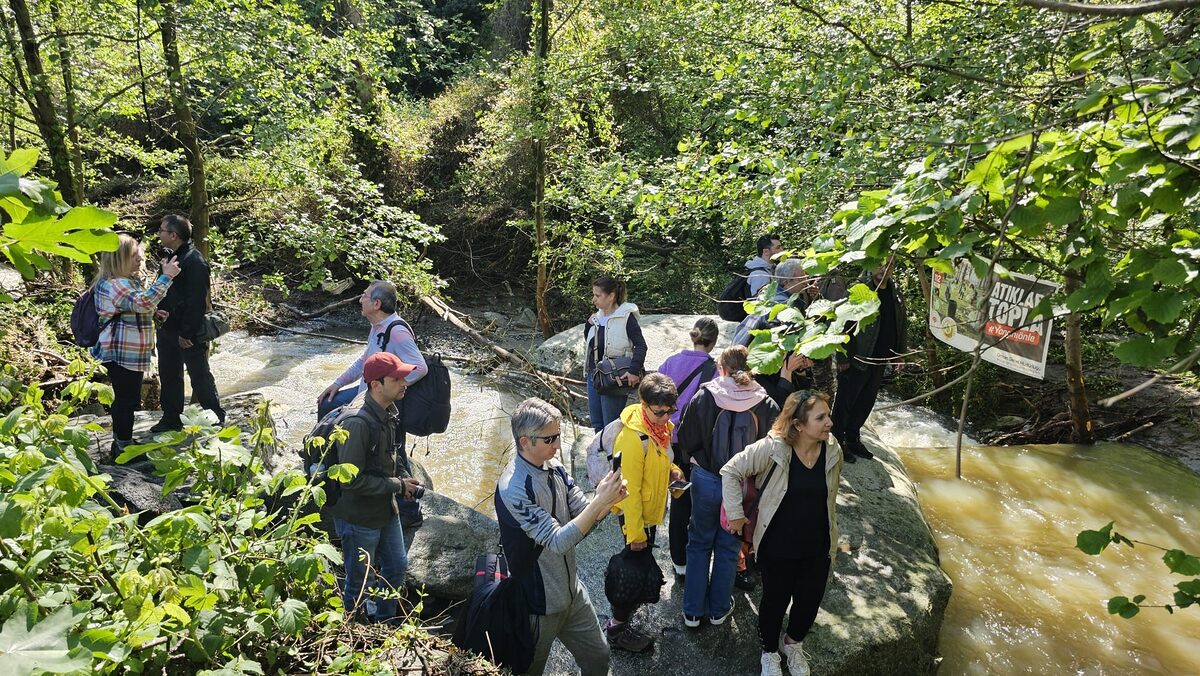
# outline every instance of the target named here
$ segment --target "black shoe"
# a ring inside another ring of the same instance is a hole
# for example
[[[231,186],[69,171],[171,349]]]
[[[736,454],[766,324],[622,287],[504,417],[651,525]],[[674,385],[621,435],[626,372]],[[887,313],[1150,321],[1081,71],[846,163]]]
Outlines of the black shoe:
[[[735,576],[734,586],[739,589],[746,591],[752,591],[757,587],[756,582],[752,574],[748,571],[738,571]]]
[[[608,628],[606,634],[610,648],[636,653],[644,652],[652,648],[654,644],[654,639],[629,626],[628,621]]]
[[[867,449],[860,440],[849,444],[850,450],[852,454],[865,459],[874,459],[874,454]]]
[[[178,431],[182,429],[182,422],[178,419],[171,420],[165,417],[149,429],[149,434],[156,435],[171,431]]]
[[[852,464],[857,462],[857,458],[854,453],[850,449],[843,447],[843,459],[845,463]]]

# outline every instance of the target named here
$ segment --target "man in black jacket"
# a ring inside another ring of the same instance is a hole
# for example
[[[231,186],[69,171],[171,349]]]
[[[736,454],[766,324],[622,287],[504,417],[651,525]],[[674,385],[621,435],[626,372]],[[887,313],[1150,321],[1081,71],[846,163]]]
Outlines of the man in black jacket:
[[[225,418],[208,360],[209,344],[198,340],[206,313],[210,279],[209,267],[200,252],[194,249],[191,242],[192,225],[186,217],[172,213],[162,219],[157,233],[162,246],[174,252],[182,270],[160,303],[155,317],[161,321],[157,333],[157,344],[161,389],[162,418],[150,431],[155,434],[182,428],[181,415],[184,406],[183,371],[186,366],[195,399],[201,406],[214,412],[222,424]]]
[[[862,281],[877,291],[880,303],[879,315],[875,322],[860,329],[847,344],[846,356],[838,358],[837,390],[832,414],[834,435],[842,446],[846,463],[854,463],[858,457],[870,459],[875,456],[861,443],[860,432],[874,406],[883,378],[885,368],[890,362],[901,366],[906,349],[907,318],[903,302],[892,280],[891,263],[878,268]]]

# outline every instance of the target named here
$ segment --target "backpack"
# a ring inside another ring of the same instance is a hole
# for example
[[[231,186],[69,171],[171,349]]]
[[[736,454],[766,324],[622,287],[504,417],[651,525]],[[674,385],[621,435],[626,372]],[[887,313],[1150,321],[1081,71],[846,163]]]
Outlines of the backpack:
[[[587,474],[589,482],[595,487],[609,472],[617,468],[614,463],[613,452],[616,439],[623,429],[623,422],[619,419],[610,423],[599,433],[594,435],[585,452],[587,460]],[[639,439],[641,440],[644,454],[648,453],[648,445],[649,439],[647,435],[639,433]]]
[[[760,488],[754,485],[754,477],[748,477],[742,481],[742,499],[743,513],[748,522],[741,529],[741,540],[748,545],[753,545],[753,535],[756,528],[758,517],[758,509],[761,496],[765,491],[778,465],[772,462]],[[729,531],[729,521],[724,503],[722,503],[719,515],[719,522],[722,530]]]
[[[324,489],[326,497],[322,512],[331,509],[340,499],[343,483],[337,480],[327,480],[325,474],[326,469],[341,462],[339,456],[340,444],[330,441],[330,436],[336,428],[349,418],[357,416],[362,418],[362,402],[357,398],[352,402],[329,411],[304,438],[299,452],[304,473],[314,486],[320,486]],[[372,426],[374,454],[368,457],[368,464],[377,456],[379,440]],[[372,469],[378,473],[378,468],[360,468],[360,472]],[[319,438],[325,443],[314,443]]]
[[[712,431],[712,471],[717,472],[735,455],[751,444],[758,440],[758,420],[753,411],[736,412],[719,409]]]
[[[92,347],[97,343],[102,332],[120,317],[121,313],[117,312],[105,322],[101,324],[96,306],[95,295],[98,285],[94,287],[89,287],[79,294],[73,308],[70,319],[70,327],[75,343],[81,347]]]
[[[398,403],[405,433],[419,436],[427,436],[431,434],[445,432],[448,427],[451,411],[451,380],[449,371],[437,354],[423,355],[428,369],[427,374],[418,381],[409,386],[403,398]],[[402,319],[396,319],[385,328],[380,351],[386,351],[392,332],[396,325],[401,325],[415,337],[415,333],[407,322]]]
[[[720,293],[717,312],[721,318],[728,321],[739,322],[746,318],[747,314],[743,304],[751,295],[749,281],[749,273],[756,271],[768,271],[770,268],[756,267],[748,270],[747,274],[742,274],[738,272],[733,273],[732,278]]]
[[[626,546],[610,558],[605,572],[604,585],[606,597],[612,606],[628,606],[638,604],[655,604],[661,599],[661,588],[666,581],[661,569],[654,557],[652,546],[636,552]]]

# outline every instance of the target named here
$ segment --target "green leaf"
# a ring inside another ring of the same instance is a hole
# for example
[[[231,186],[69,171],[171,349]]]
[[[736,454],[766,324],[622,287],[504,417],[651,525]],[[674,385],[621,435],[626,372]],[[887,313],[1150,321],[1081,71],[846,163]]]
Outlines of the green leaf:
[[[1111,543],[1111,532],[1115,522],[1110,522],[1105,526],[1098,530],[1085,530],[1080,532],[1077,536],[1076,547],[1085,553],[1092,555],[1098,555]]]
[[[1166,324],[1174,323],[1184,308],[1185,294],[1164,289],[1158,292],[1152,294],[1142,303],[1141,308],[1149,319]]]
[[[1054,197],[1049,199],[1048,203],[1044,209],[1044,214],[1051,224],[1063,226],[1074,222],[1079,219],[1082,214],[1082,208],[1078,198],[1070,197]]]
[[[1193,576],[1200,575],[1200,559],[1181,550],[1173,549],[1165,553],[1163,557],[1164,562],[1172,573],[1182,575]]]
[[[327,477],[343,483],[350,483],[358,473],[358,467],[349,463],[342,463],[333,465],[327,469]]]
[[[19,175],[23,175],[29,172],[37,163],[39,152],[36,148],[19,148],[14,150],[6,160],[7,170]]]
[[[1173,286],[1182,284],[1187,281],[1188,275],[1188,268],[1180,259],[1174,258],[1170,258],[1161,260],[1155,264],[1151,272],[1153,279],[1165,285]]]
[[[1110,599],[1107,605],[1109,614],[1118,614],[1125,619],[1129,619],[1137,615],[1140,610],[1138,606],[1130,601],[1127,597],[1122,596],[1118,596]]]
[[[1170,73],[1173,80],[1177,83],[1185,83],[1192,79],[1192,76],[1187,67],[1177,61],[1172,61],[1170,65]]]
[[[1075,291],[1068,296],[1065,303],[1068,309],[1074,312],[1090,310],[1103,304],[1115,286],[1108,278],[1104,278],[1095,282],[1088,281],[1087,285]]]
[[[1170,336],[1159,338],[1147,335],[1120,343],[1113,348],[1113,354],[1124,363],[1149,368],[1156,366],[1173,353],[1180,336]]]
[[[799,348],[800,353],[814,360],[824,359],[840,351],[840,347],[849,341],[850,337],[844,334],[822,334],[802,342]]]
[[[274,613],[277,626],[286,633],[293,635],[299,635],[308,624],[311,618],[311,612],[304,603],[296,599],[287,599]]]
[[[40,622],[33,624],[33,618],[28,605],[22,604],[14,614],[8,618],[0,632],[0,673],[13,676],[23,676],[38,673],[69,673],[89,669],[92,660],[85,650],[79,648],[71,649],[68,642],[73,627],[87,613],[70,606],[64,606]]]

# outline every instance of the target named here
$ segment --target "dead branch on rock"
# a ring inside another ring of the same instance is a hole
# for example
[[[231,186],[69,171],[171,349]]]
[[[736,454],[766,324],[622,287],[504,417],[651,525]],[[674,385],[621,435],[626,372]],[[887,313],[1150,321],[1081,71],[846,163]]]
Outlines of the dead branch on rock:
[[[301,319],[313,319],[324,315],[336,309],[353,303],[359,300],[362,295],[356,294],[349,297],[328,304],[312,312],[305,312],[287,303],[279,303],[281,307]]]

